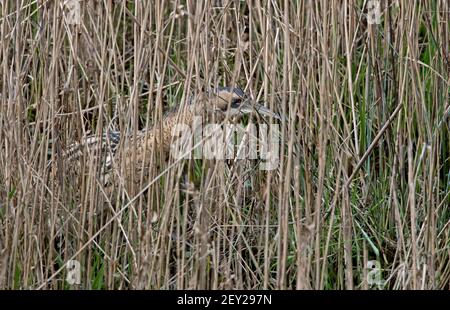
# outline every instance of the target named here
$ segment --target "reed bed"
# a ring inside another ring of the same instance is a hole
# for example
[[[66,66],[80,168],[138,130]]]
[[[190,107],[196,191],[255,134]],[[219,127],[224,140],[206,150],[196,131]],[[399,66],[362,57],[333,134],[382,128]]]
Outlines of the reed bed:
[[[450,289],[450,157],[449,136],[450,8],[447,0],[397,1],[365,1],[359,0],[301,1],[133,1],[91,0],[79,1],[79,15],[61,1],[40,0],[22,1],[3,0],[0,8],[0,289]],[[126,185],[121,158],[117,159],[112,192],[102,184],[102,163],[97,153],[84,152],[81,166],[74,168],[61,155],[64,149],[91,134],[99,135],[111,129],[126,133],[120,147],[141,129],[160,123],[164,112],[183,103],[192,94],[219,86],[239,86],[254,98],[285,117],[279,124],[281,137],[279,163],[274,170],[259,170],[259,160],[166,159],[157,149],[149,151],[155,163],[138,184]],[[74,261],[80,265],[80,278],[72,284],[68,281]],[[370,16],[378,3],[381,12],[375,24]]]

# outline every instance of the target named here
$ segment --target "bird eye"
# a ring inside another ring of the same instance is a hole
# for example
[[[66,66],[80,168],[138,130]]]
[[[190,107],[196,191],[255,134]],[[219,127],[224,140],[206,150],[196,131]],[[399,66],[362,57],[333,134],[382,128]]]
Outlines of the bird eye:
[[[242,101],[242,98],[234,98],[231,102],[231,108],[238,108],[240,105]]]

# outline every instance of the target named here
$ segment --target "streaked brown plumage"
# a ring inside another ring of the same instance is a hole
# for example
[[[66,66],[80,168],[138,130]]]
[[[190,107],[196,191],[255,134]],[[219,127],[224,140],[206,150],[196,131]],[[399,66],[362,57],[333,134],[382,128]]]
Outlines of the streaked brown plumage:
[[[82,157],[88,154],[101,154],[101,172],[105,177],[105,184],[109,180],[108,176],[114,163],[119,163],[118,155],[123,160],[126,168],[126,180],[134,174],[135,184],[139,181],[142,169],[148,169],[151,162],[151,152],[155,150],[168,156],[172,139],[172,130],[176,124],[184,124],[191,126],[195,116],[200,116],[219,123],[226,117],[232,117],[241,114],[246,114],[254,112],[277,118],[279,116],[263,106],[253,101],[238,88],[221,87],[214,91],[198,94],[190,98],[186,105],[180,105],[165,114],[161,123],[156,124],[145,130],[140,131],[136,137],[127,139],[127,144],[121,148],[121,152],[117,152],[119,148],[118,146],[123,138],[120,132],[110,131],[101,137],[89,136],[80,143],[71,144],[64,153],[64,157],[71,163],[76,162],[75,166],[79,166]]]

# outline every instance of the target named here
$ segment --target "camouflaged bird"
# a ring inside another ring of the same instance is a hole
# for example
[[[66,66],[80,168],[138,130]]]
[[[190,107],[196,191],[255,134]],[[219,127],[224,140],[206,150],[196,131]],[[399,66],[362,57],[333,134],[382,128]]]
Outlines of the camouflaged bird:
[[[150,128],[139,131],[136,137],[129,137],[127,145],[122,148],[122,158],[125,162],[127,180],[132,175],[139,179],[141,169],[149,169],[151,155],[152,150],[160,150],[164,154],[169,154],[171,145],[173,128],[178,124],[192,125],[195,116],[200,116],[217,121],[245,114],[255,113],[279,119],[279,116],[262,105],[254,101],[239,88],[219,87],[213,91],[200,93],[189,98],[186,105],[179,105],[164,115],[161,123],[155,124]],[[118,162],[119,146],[123,137],[119,131],[109,131],[100,137],[94,135],[87,137],[80,143],[74,143],[67,148],[63,155],[67,162],[79,162],[84,154],[101,154],[101,174],[104,178],[103,182],[107,183],[114,162]],[[138,182],[137,178],[134,182]]]

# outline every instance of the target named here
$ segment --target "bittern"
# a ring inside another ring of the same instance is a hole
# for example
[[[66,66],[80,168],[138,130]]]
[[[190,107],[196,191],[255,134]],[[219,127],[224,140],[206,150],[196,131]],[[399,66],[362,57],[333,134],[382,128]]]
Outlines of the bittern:
[[[150,153],[154,150],[161,149],[164,154],[169,153],[172,139],[172,130],[176,124],[183,124],[191,126],[195,116],[201,116],[220,121],[226,118],[230,118],[241,115],[253,113],[280,119],[278,115],[262,105],[254,101],[239,88],[225,87],[220,87],[212,91],[206,92],[202,92],[189,98],[186,105],[179,105],[164,115],[161,124],[155,124],[150,128],[139,131],[138,135],[133,138],[128,139],[128,143],[122,148],[123,152],[122,160],[125,160],[125,167],[128,172],[133,171],[138,172],[149,167],[150,161]],[[85,138],[81,143],[71,144],[63,156],[69,160],[79,159],[83,153],[88,150],[87,154],[101,154],[102,158],[102,174],[110,173],[113,162],[117,162],[118,151],[118,146],[123,136],[120,132],[114,131],[109,131],[101,137],[91,136]],[[133,174],[139,178],[140,173]],[[179,108],[184,107],[182,111]],[[127,177],[131,174],[127,173]]]

